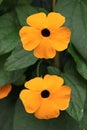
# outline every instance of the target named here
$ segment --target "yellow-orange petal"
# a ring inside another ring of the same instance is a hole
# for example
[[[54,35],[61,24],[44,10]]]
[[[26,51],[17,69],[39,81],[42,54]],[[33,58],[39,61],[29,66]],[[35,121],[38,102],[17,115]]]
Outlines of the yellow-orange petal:
[[[70,100],[71,94],[71,88],[68,86],[62,86],[61,88],[55,91],[51,98],[52,98],[52,99],[56,104],[58,106],[59,110],[64,110],[68,108]]]
[[[57,89],[61,87],[62,84],[63,86],[64,81],[65,80],[61,77],[55,75],[51,75],[47,74],[46,76],[45,74],[44,81],[45,82],[47,86],[47,91],[48,89],[51,93],[55,91],[55,89]]]
[[[22,90],[19,96],[23,104],[26,111],[26,112],[30,113],[34,113],[39,107],[40,105],[40,100],[41,102],[40,98],[39,93],[36,92],[31,90]]]
[[[54,46],[52,47],[58,51],[62,51],[66,49],[67,48],[70,41],[71,31],[70,32],[69,28],[65,27],[61,27],[61,28],[57,30],[53,33],[51,39],[52,37],[51,41],[51,45]]]
[[[30,80],[25,83],[25,87],[31,90],[40,91],[44,90],[46,87],[45,83],[43,79],[44,78],[38,77],[35,78]]]
[[[39,45],[40,41],[40,39],[39,32],[33,28],[31,27],[25,26],[21,28],[19,32],[20,37],[22,42],[23,47],[25,50],[29,50],[30,51]]]
[[[50,44],[48,39],[42,39],[42,40],[38,46],[34,49],[34,55],[38,58],[43,58],[47,59],[55,57],[56,54],[56,50],[50,45],[52,44]]]
[[[6,84],[8,85],[5,85],[1,87],[0,88],[0,99],[1,99],[5,97],[7,97],[10,92],[12,88],[11,84]]]
[[[52,12],[48,14],[47,19],[47,28],[51,30],[52,31],[53,31],[63,25],[65,21],[65,17],[63,16],[59,13]]]
[[[41,13],[37,13],[32,15],[27,18],[27,22],[29,25],[38,29],[40,29],[44,27],[45,27],[46,15],[45,13],[39,12]]]
[[[60,113],[57,106],[54,102],[49,100],[50,99],[46,100],[48,99],[42,101],[40,106],[38,110],[36,111],[34,115],[35,115],[36,118],[41,119],[46,119],[57,118],[58,117]]]

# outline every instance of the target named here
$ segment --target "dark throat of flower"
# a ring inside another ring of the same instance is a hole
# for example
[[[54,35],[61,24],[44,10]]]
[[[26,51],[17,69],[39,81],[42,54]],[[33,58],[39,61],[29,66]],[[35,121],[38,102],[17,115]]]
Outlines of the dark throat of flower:
[[[41,32],[42,36],[47,37],[51,36],[50,35],[50,31],[46,28],[44,28]]]
[[[47,90],[43,90],[41,93],[41,97],[44,98],[48,98],[50,94],[51,93]]]

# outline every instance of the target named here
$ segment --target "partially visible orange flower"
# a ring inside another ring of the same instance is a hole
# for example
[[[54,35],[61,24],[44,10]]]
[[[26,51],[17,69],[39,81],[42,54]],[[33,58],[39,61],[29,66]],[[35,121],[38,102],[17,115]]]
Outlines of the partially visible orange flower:
[[[27,89],[22,90],[20,94],[20,98],[22,101],[25,108],[26,112],[30,113],[34,113],[35,117],[37,117],[39,119],[44,119],[57,118],[59,115],[61,113],[59,112],[68,108],[70,99],[71,89],[69,86],[62,86],[64,82],[63,78],[60,77],[55,75],[49,75],[47,74],[44,78],[38,77],[35,78],[30,80],[25,83],[25,86]]]
[[[10,92],[12,88],[11,84],[6,84],[8,85],[1,86],[0,89],[0,99],[5,98],[3,97],[7,97]]]
[[[23,46],[24,49],[30,51],[34,49],[34,55],[38,58],[44,58],[48,59],[49,58],[53,58],[56,54],[56,50],[58,51],[62,51],[66,49],[68,46],[70,39],[71,32],[70,32],[69,28],[65,27],[62,27],[62,26],[65,22],[65,17],[58,13],[52,12],[47,15],[47,17],[45,13],[41,12],[41,13],[34,14],[28,17],[27,20],[27,24],[31,25],[30,26],[26,26],[22,27],[19,33]]]

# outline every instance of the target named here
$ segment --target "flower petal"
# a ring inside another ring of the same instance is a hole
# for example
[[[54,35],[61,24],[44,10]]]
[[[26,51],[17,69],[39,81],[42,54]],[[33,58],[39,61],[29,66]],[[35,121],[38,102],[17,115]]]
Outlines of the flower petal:
[[[70,100],[71,88],[67,86],[62,86],[61,88],[55,91],[51,98],[52,98],[54,102],[55,102],[59,109],[59,110],[63,110],[67,109],[67,108],[69,105]]]
[[[34,49],[34,55],[38,58],[45,58],[46,59],[55,57],[56,53],[56,51],[50,44],[48,39],[42,39],[42,40],[38,46]]]
[[[55,75],[51,75],[47,74],[46,76],[45,74],[44,80],[46,83],[48,87],[48,89],[52,94],[53,90],[54,92],[56,88],[57,89],[61,87],[61,84],[62,86],[64,82],[63,78],[60,77]]]
[[[37,91],[41,91],[45,89],[46,87],[45,83],[43,79],[44,78],[38,77],[35,78],[30,80],[25,83],[25,87],[29,89]]]
[[[24,107],[27,113],[28,112],[29,113],[33,113],[39,108],[40,104],[40,98],[39,93],[36,92],[31,90],[22,90],[20,94],[20,99],[22,100]]]
[[[56,86],[60,86],[64,83],[64,79],[63,78],[56,75],[51,75],[47,74],[44,76],[44,80],[50,82],[48,83],[53,83],[54,85],[54,83],[58,85]]]
[[[12,88],[11,84],[6,84],[8,85],[5,85],[1,87],[0,88],[0,99],[4,98],[4,97],[8,96],[8,95],[10,92]]]
[[[48,14],[47,21],[47,28],[51,30],[52,31],[53,31],[63,25],[65,21],[65,17],[63,16],[59,13],[52,12]]]
[[[30,16],[27,18],[27,22],[29,25],[38,29],[40,29],[44,27],[45,27],[46,15],[46,14],[41,12],[41,13],[34,14]]]
[[[47,100],[44,100],[42,101],[40,106],[38,110],[36,111],[34,115],[36,116],[34,117],[37,117],[39,119],[46,119],[57,118],[58,117],[60,113],[57,106],[54,102],[51,101],[46,99]]]
[[[38,45],[40,41],[40,36],[38,35],[40,35],[38,31],[31,27],[25,26],[23,27],[22,28],[19,33],[19,35],[20,35],[23,46],[23,47],[25,50],[29,50],[29,51],[33,49],[38,46]]]
[[[70,37],[71,33],[69,29],[66,27],[61,27],[61,28],[55,31],[53,35],[52,33],[52,37],[51,42],[52,40],[51,44],[55,50],[56,49],[58,51],[62,51],[66,49],[67,48],[70,41]]]

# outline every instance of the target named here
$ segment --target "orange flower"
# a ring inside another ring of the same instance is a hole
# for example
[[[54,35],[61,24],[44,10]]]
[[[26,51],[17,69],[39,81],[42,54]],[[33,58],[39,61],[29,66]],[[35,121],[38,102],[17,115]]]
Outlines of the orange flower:
[[[48,59],[49,58],[53,58],[56,54],[56,50],[58,51],[62,51],[66,49],[68,46],[69,40],[70,42],[70,37],[71,33],[69,29],[66,27],[60,27],[64,24],[65,20],[65,17],[58,13],[52,12],[47,15],[49,16],[46,16],[46,14],[41,12],[41,13],[34,14],[28,17],[27,20],[27,24],[31,25],[30,26],[26,26],[22,27],[19,33],[19,35],[20,35],[23,46],[24,49],[30,51],[34,49],[34,55],[38,58],[44,58]]]
[[[0,99],[4,98],[4,97],[8,96],[8,95],[10,92],[12,88],[11,84],[6,84],[8,85],[1,86],[0,89]]]
[[[34,113],[35,117],[37,117],[39,119],[46,119],[55,118],[59,116],[60,112],[60,110],[66,110],[69,105],[71,90],[72,89],[68,86],[62,86],[63,82],[64,82],[63,78],[59,77],[55,75],[49,75],[47,74],[44,78],[38,77],[35,78],[25,83],[25,86],[27,89],[22,90],[20,94],[20,98],[22,101],[24,105],[26,112],[30,113]]]

